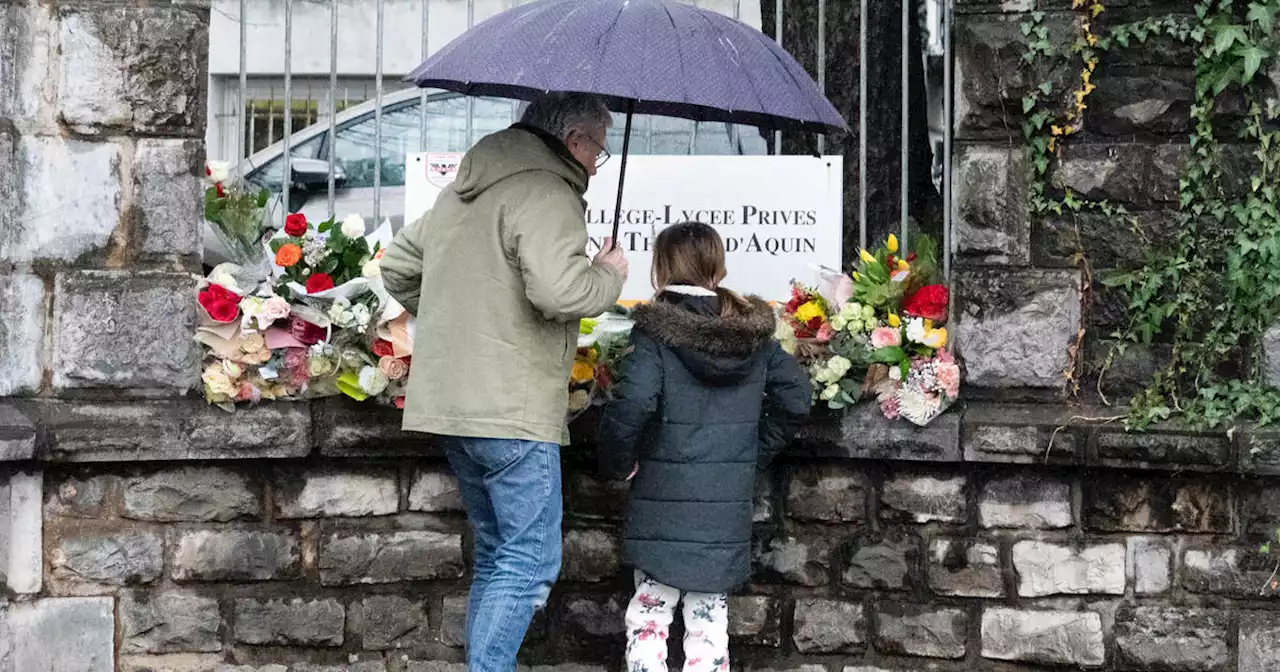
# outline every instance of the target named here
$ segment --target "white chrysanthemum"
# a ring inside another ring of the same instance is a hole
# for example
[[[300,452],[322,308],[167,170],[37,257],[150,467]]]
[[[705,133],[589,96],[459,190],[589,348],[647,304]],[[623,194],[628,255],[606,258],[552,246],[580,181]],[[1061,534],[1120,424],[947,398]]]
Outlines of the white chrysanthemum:
[[[924,343],[927,334],[927,330],[924,324],[923,318],[913,318],[908,323],[906,334],[908,340],[917,343]]]
[[[369,366],[365,366],[361,371],[359,375],[359,385],[362,390],[371,396],[375,396],[382,393],[390,383],[389,379],[377,367]]]
[[[343,221],[341,227],[341,233],[349,238],[359,238],[365,236],[365,222],[361,216],[357,214],[349,214]]]

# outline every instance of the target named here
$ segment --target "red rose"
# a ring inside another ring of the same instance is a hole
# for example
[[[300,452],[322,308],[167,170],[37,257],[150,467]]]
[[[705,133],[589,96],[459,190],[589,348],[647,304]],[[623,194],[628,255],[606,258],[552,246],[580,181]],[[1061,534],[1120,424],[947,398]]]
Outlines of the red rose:
[[[936,321],[946,320],[949,300],[949,292],[946,286],[940,285],[930,285],[921,288],[906,298],[903,304],[903,312],[908,315]]]
[[[394,347],[392,343],[386,340],[380,339],[374,342],[372,349],[374,355],[380,358],[390,356],[394,356]]]
[[[239,316],[239,297],[233,293],[218,285],[210,285],[207,289],[198,293],[198,302],[213,320],[222,323],[231,323]]]
[[[287,236],[296,237],[301,237],[305,235],[308,229],[308,224],[305,215],[295,213],[287,216],[285,221],[284,230]]]
[[[397,409],[403,410],[405,406],[405,396],[399,396],[394,399],[394,404]]]
[[[808,330],[812,332],[816,332],[820,329],[823,324],[823,317],[813,317],[805,325]]]
[[[331,289],[335,286],[331,276],[324,273],[314,273],[307,279],[305,287],[309,294],[313,294]]]
[[[222,183],[218,183],[215,185],[216,193],[219,198],[226,198],[226,192]]]

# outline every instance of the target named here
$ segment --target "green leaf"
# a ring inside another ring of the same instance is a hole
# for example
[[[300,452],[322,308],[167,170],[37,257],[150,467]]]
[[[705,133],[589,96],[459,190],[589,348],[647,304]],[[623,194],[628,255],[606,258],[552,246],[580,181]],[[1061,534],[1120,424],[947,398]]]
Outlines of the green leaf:
[[[1248,21],[1257,24],[1264,34],[1268,35],[1272,34],[1275,26],[1274,17],[1272,10],[1264,5],[1255,2],[1249,5],[1249,10],[1246,17]]]
[[[1248,37],[1242,27],[1231,24],[1227,24],[1218,27],[1216,31],[1213,49],[1215,53],[1220,54],[1227,53],[1236,42],[1247,43]]]
[[[1023,98],[1023,113],[1025,114],[1030,112],[1034,108],[1036,103],[1036,99],[1032,96],[1028,96]]]
[[[1024,36],[1030,36],[1033,28],[1033,24],[1029,22],[1023,22],[1020,27],[1021,31]]]
[[[907,358],[905,351],[900,347],[893,346],[891,347],[879,348],[872,351],[870,357],[871,363],[895,364],[901,362]]]
[[[1045,95],[1051,94],[1052,90],[1052,85],[1048,82],[1042,82],[1039,86],[1039,90]]]
[[[1237,53],[1243,60],[1243,73],[1240,80],[1241,85],[1246,85],[1253,80],[1267,54],[1265,50],[1256,45],[1241,49]]]

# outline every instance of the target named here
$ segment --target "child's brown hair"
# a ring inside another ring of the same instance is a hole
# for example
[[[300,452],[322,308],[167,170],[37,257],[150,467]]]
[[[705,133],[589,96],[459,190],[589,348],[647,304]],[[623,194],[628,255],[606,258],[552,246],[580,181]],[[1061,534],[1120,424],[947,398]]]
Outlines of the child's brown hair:
[[[714,228],[700,222],[684,222],[666,228],[657,237],[654,244],[651,272],[651,281],[656,291],[670,285],[687,285],[701,287],[715,292],[720,299],[722,316],[742,315],[751,307],[741,296],[719,285],[726,275],[725,248],[722,238]]]

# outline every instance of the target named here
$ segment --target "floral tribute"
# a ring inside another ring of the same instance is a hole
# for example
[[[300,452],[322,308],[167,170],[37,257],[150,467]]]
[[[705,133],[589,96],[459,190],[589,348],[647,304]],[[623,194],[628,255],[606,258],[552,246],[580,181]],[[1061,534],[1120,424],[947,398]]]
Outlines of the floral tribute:
[[[833,274],[825,279],[823,290],[793,282],[791,300],[784,306],[778,336],[783,345],[807,366],[813,382],[815,400],[837,410],[874,397],[884,415],[890,419],[902,418],[923,427],[954,403],[959,394],[961,370],[947,347],[948,335],[945,327],[949,306],[949,290],[941,281],[937,263],[937,245],[931,238],[919,236],[914,250],[901,257],[897,237],[890,235],[884,246],[872,252],[863,249],[851,275]]]
[[[413,317],[383,289],[379,263],[391,236],[388,224],[367,236],[365,221],[358,215],[313,224],[302,214],[287,215],[282,232],[268,227],[266,208],[270,195],[235,183],[226,164],[210,162],[206,168],[205,216],[226,247],[231,262],[217,266],[199,284],[200,321],[195,338],[204,349],[202,380],[205,400],[228,411],[265,400],[298,400],[340,395],[402,408],[413,356]],[[569,399],[571,417],[606,399],[616,361],[624,350],[631,322],[621,314],[583,322]]]

